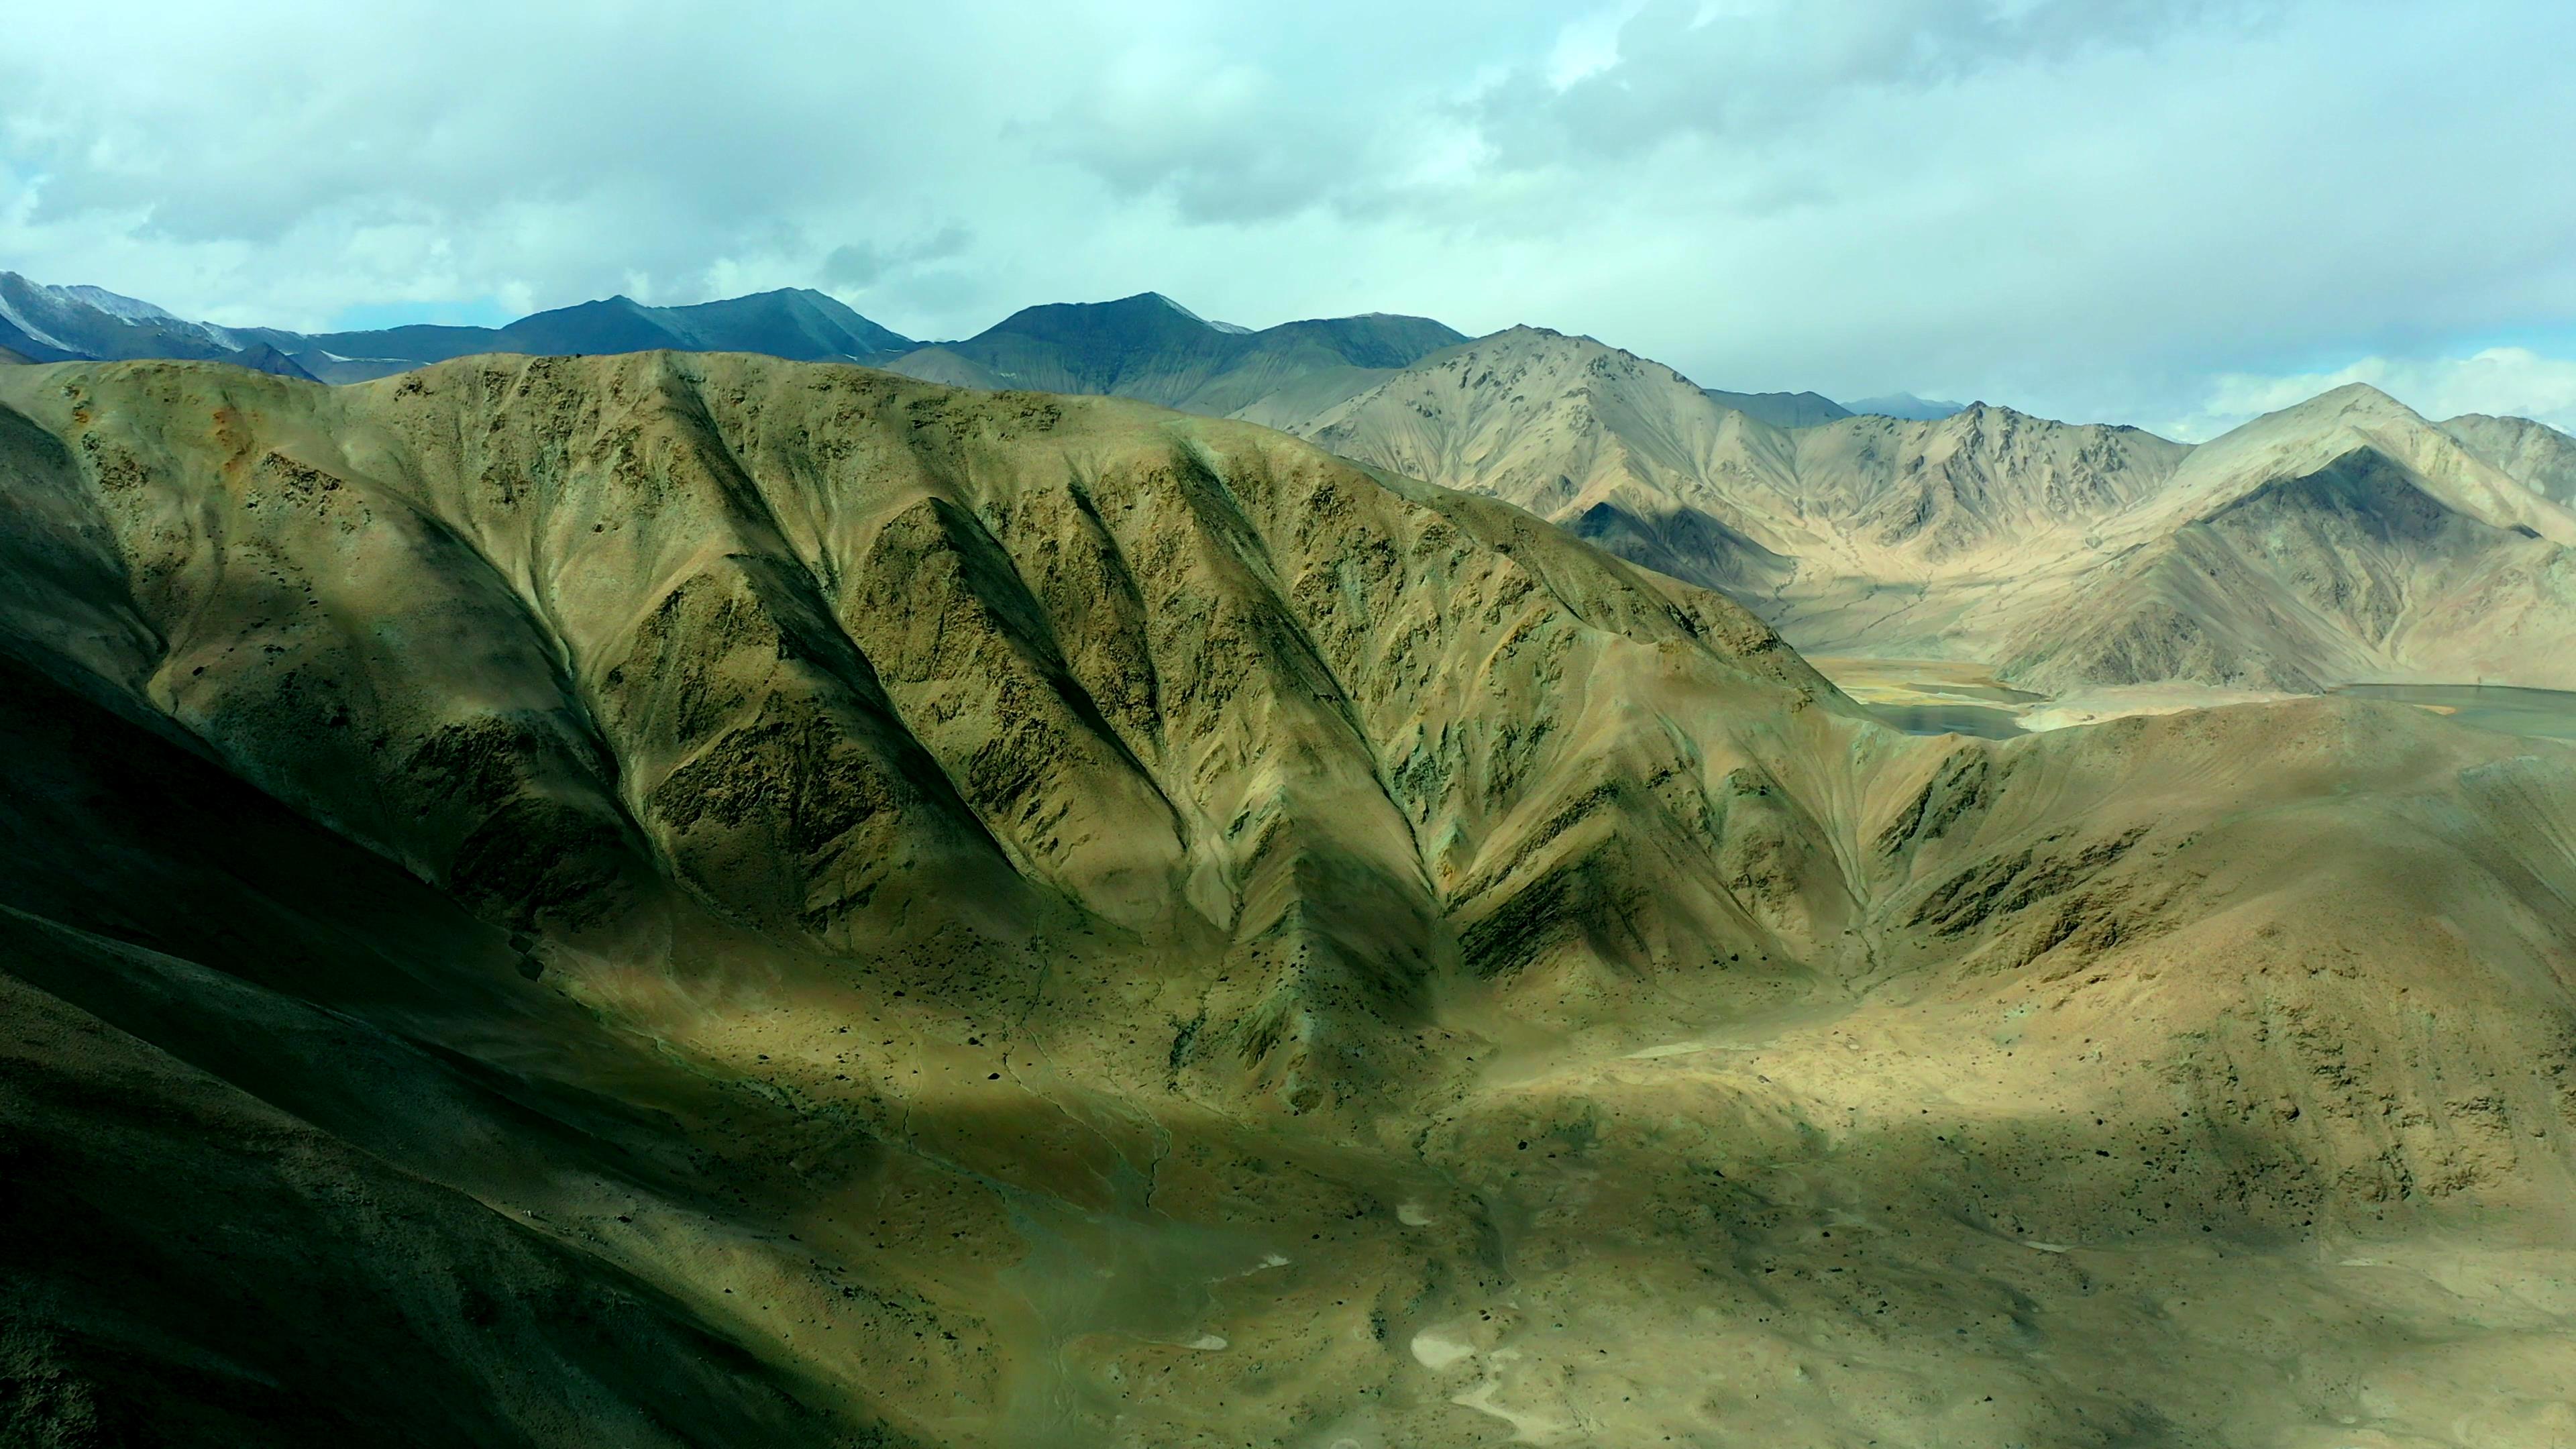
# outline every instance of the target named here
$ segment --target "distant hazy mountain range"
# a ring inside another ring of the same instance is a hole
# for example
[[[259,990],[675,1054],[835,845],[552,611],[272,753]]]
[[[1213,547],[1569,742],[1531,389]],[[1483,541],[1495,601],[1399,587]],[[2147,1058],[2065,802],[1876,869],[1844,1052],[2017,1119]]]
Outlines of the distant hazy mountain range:
[[[370,331],[306,334],[266,328],[231,329],[178,319],[159,307],[92,287],[43,286],[12,273],[0,273],[0,345],[35,361],[165,358],[218,360],[335,383],[364,381],[464,355],[495,352],[559,355],[659,350],[760,352],[798,360],[878,361],[918,346],[817,291],[780,291],[686,307],[655,308],[621,297],[536,314],[500,328],[417,325]]]
[[[2129,427],[2056,423],[2002,408],[1889,396],[1846,405],[1817,393],[1706,389],[1663,365],[1589,339],[1526,326],[1472,340],[1433,319],[1385,314],[1303,321],[1257,330],[1210,322],[1163,295],[1029,307],[967,340],[925,343],[896,334],[816,291],[783,291],[671,309],[616,298],[534,315],[498,329],[424,326],[313,335],[196,323],[98,288],[42,286],[0,273],[0,360],[203,358],[332,383],[366,380],[473,353],[612,354],[664,349],[857,362],[952,386],[1118,396],[1275,427],[1387,472],[1503,498],[1637,564],[1738,597],[1800,648],[1821,653],[1978,661],[2018,684],[2056,692],[2165,683],[2302,692],[2360,680],[2490,680],[2576,689],[2576,440],[2531,420],[2470,415],[2435,424],[2370,388],[2344,388],[2193,449]]]
[[[890,363],[893,371],[955,385],[1127,396],[1204,414],[1234,415],[1267,401],[1274,410],[1307,411],[1303,401],[1347,394],[1442,347],[1466,340],[1460,333],[1431,319],[1383,314],[1294,322],[1256,331],[1219,327],[1158,293],[1148,293],[1110,303],[1045,305],[1024,309],[972,339],[920,348]]]
[[[783,290],[681,307],[650,307],[622,296],[534,314],[500,328],[425,325],[311,334],[190,322],[152,304],[91,286],[55,286],[0,272],[0,362],[203,358],[334,383],[360,382],[479,352],[582,356],[656,350],[751,352],[796,360],[861,362],[952,385],[1128,396],[1203,414],[1240,416],[1274,425],[1303,419],[1438,350],[1468,339],[1432,319],[1386,314],[1293,322],[1260,330],[1207,320],[1158,292],[1108,302],[1030,306],[970,339],[927,343],[896,334],[819,291]],[[1960,407],[1899,394],[1846,406],[1816,393],[1712,393],[1711,398],[1780,427],[1803,427],[1860,414],[1929,419]]]

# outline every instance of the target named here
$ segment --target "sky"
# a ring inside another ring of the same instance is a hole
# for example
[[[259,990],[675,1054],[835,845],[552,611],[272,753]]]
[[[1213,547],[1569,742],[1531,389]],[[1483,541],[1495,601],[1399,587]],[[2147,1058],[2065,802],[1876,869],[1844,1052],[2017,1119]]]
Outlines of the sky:
[[[683,0],[103,3],[19,9],[0,48],[0,266],[46,282],[98,284],[203,320],[307,329],[507,318],[618,292],[660,304],[810,285],[913,337],[969,336],[1024,304],[1165,292],[1203,315],[1249,325],[1374,310],[1432,315],[1472,335],[1523,322],[1600,337],[1720,388],[1980,399],[2070,420],[2130,422],[2189,439],[2346,380],[2372,381],[2428,413],[2515,412],[2576,429],[2576,4],[2551,0],[1631,0],[1605,5],[1479,0],[722,5]]]

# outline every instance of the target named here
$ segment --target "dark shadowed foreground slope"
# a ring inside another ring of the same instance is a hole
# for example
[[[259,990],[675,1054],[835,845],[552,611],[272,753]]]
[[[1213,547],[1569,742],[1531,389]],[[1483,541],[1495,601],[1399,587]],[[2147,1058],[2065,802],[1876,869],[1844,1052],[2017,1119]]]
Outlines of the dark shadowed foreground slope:
[[[962,392],[851,368],[650,353],[588,360],[472,359],[345,389],[193,364],[70,365],[0,373],[0,613],[9,771],[0,776],[0,1148],[9,1161],[0,1412],[30,1442],[1333,1444],[2547,1444],[2574,1417],[2567,1161],[2576,1116],[2576,757],[2399,709],[2332,700],[2129,721],[1998,745],[1877,729],[1741,609],[1617,562],[1503,505],[1367,472],[1279,434],[1114,400]]]

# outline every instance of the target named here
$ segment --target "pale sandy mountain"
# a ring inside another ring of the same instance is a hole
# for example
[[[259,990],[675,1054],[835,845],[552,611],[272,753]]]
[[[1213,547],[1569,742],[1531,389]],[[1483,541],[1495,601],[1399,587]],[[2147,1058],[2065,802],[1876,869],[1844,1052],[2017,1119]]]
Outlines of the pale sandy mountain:
[[[1765,611],[1801,645],[1828,651],[1979,659],[2019,686],[2057,691],[2176,682],[2259,691],[2312,692],[2350,680],[2490,681],[2558,688],[2576,682],[2576,662],[2560,644],[2576,626],[2576,520],[2384,394],[2356,384],[2267,417],[2190,451],[2134,431],[2031,424],[2032,435],[2058,443],[2057,468],[1989,448],[2005,488],[1916,490],[1893,512],[1805,554],[1833,560],[1830,570],[1805,567]],[[1810,488],[1853,471],[1846,462],[1801,455]],[[1915,524],[1931,545],[1873,554],[1869,545],[1898,542]]]
[[[2063,424],[1980,403],[1940,419],[1912,420],[1862,416],[1798,433],[1790,493],[1819,539],[1812,549],[1839,554],[1857,570],[1888,579],[1928,576],[2026,551],[2035,540],[2059,540],[2161,492],[2189,449],[2128,426]]]
[[[1887,635],[1895,589],[1911,600],[1956,578],[1983,582],[2079,551],[2090,524],[2159,491],[2189,449],[2131,428],[2064,425],[1982,405],[1934,421],[1857,416],[1787,431],[1720,404],[1669,368],[1587,339],[1523,327],[1437,354],[1291,430],[1370,465],[1502,497],[1648,567],[1735,594],[1800,637],[1828,647],[1870,637],[1887,646],[1936,647],[1947,618],[1921,624],[1899,617],[1902,640]]]
[[[2576,507],[2576,438],[2530,418],[2468,414],[2449,419],[2438,425],[2473,455],[2563,507]]]
[[[2354,680],[2576,685],[2575,517],[2551,499],[2556,436],[2500,422],[2437,427],[2368,387],[2344,388],[2193,449],[2131,428],[2056,423],[1981,404],[1925,421],[1858,415],[1788,432],[1723,408],[1669,369],[1584,339],[1521,328],[1438,354],[1290,428],[1369,465],[1501,496],[1641,564],[1735,595],[1804,649],[1835,655],[1981,661],[2012,684],[2050,692],[2170,684],[2259,692],[2311,692]]]
[[[344,389],[198,364],[65,365],[0,373],[0,995],[1,1412],[19,1442],[1036,1445],[2550,1445],[2575,1416],[2576,752],[2347,699],[2138,719],[2002,743],[1903,737],[1869,722],[1743,609],[1609,557],[1503,504],[1364,469],[1274,432],[1113,399],[963,392],[855,368],[664,353],[588,359],[472,358]]]
[[[1747,595],[1766,593],[1793,565],[1776,550],[1796,445],[1789,434],[1721,404],[1670,368],[1588,339],[1523,326],[1437,352],[1291,429],[1334,451],[1395,473],[1498,496],[1620,555],[1690,582]]]
[[[2007,677],[2042,685],[2187,680],[2303,692],[2350,680],[2486,681],[2565,689],[2576,685],[2576,516],[2535,494],[2387,395],[2357,383],[2259,420],[2193,451],[2165,490],[2099,525],[2096,546],[2105,559],[2054,596],[2031,590],[1993,610],[2007,628],[2001,652]]]

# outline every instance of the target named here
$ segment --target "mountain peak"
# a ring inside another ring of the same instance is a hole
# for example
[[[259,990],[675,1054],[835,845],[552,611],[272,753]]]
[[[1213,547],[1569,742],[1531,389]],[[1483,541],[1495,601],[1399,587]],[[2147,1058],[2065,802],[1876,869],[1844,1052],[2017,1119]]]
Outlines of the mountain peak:
[[[2365,410],[2375,413],[2415,415],[2413,410],[2391,395],[2369,383],[2356,381],[2326,391],[2300,407],[2321,409],[2328,406],[2344,411]]]
[[[1194,311],[1167,295],[1156,291],[1147,291],[1105,302],[1052,304],[1063,308],[1112,310],[1130,312],[1163,312],[1175,315],[1199,326],[1208,327],[1213,325]],[[1036,311],[1041,309],[1032,308],[1025,311]]]

